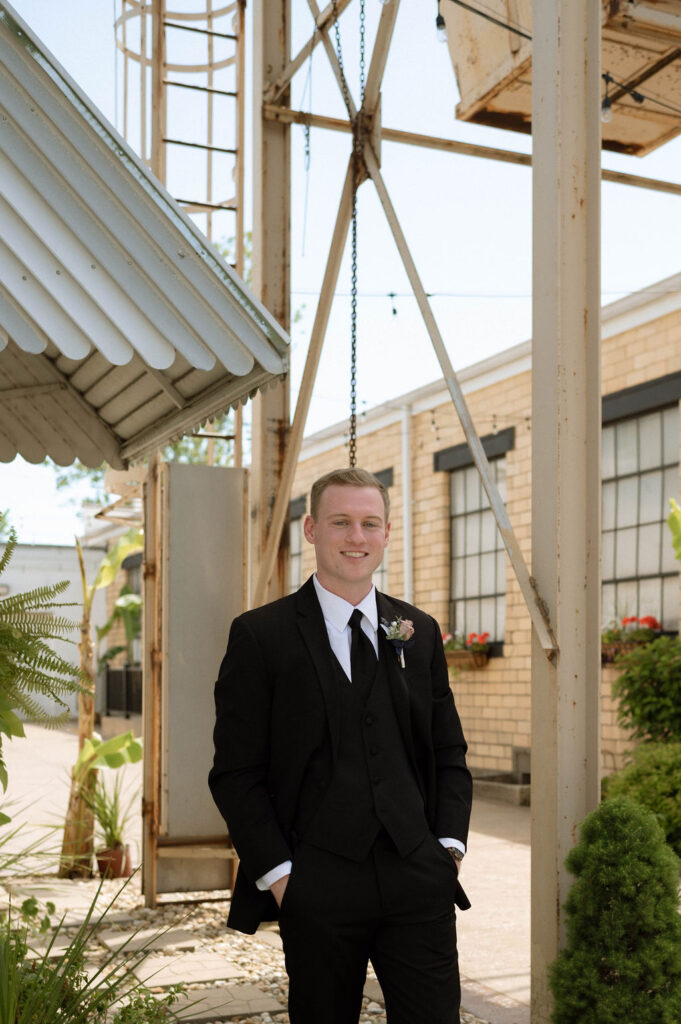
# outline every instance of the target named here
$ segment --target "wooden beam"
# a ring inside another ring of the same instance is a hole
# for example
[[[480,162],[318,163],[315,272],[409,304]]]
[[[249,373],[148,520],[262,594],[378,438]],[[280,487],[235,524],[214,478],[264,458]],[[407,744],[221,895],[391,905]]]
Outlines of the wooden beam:
[[[295,57],[287,66],[277,79],[266,87],[264,94],[268,103],[277,103],[288,87],[293,77],[311,54],[322,38],[320,30],[326,28],[332,20],[334,15],[334,3],[329,3],[325,9],[321,12],[315,20],[315,30],[312,36]],[[349,5],[352,0],[337,0],[336,7],[339,16]]]
[[[558,647],[540,599],[534,586],[499,492],[491,476],[489,463],[478,435],[425,292],[371,147],[365,143],[364,156],[368,172],[373,181],[428,332],[475,464],[477,468],[534,627],[546,655],[554,655]]]
[[[443,138],[425,135],[382,126],[380,130],[383,141],[392,142],[518,165],[532,167],[532,155]],[[269,120],[307,125],[350,134],[352,130],[349,121],[267,104],[263,109],[263,116]],[[681,184],[602,168],[600,177],[605,181],[681,196]]]

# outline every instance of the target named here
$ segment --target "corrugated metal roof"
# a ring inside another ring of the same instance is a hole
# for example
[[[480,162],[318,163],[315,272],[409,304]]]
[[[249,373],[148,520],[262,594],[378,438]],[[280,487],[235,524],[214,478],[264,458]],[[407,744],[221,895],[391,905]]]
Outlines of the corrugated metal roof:
[[[62,465],[78,458],[89,466],[106,461],[118,469],[254,394],[287,371],[288,338],[281,328],[14,11],[4,0],[0,0],[0,461],[11,461],[18,452],[33,463],[49,456]]]

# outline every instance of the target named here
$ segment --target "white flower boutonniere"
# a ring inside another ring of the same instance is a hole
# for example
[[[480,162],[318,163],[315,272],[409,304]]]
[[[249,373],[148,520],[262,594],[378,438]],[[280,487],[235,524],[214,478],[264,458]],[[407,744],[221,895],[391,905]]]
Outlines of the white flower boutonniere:
[[[415,630],[412,621],[397,616],[391,623],[382,618],[381,625],[386,633],[386,639],[394,646],[400,662],[401,667],[405,669],[404,649],[412,646],[415,642],[414,636]]]

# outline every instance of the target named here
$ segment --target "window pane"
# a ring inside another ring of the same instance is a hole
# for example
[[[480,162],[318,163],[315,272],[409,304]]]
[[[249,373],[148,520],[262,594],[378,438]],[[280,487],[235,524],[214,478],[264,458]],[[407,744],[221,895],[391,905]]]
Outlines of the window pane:
[[[616,589],[614,584],[604,584],[602,590],[602,623],[606,628],[617,618],[616,613],[616,608],[615,599]]]
[[[466,533],[465,550],[467,555],[471,555],[480,552],[480,513],[474,513],[466,516]]]
[[[467,511],[476,510],[480,508],[480,487],[478,471],[474,465],[465,469],[466,505]]]
[[[504,596],[506,592],[506,557],[505,548],[496,553],[496,579],[497,593]]]
[[[634,615],[638,614],[638,586],[636,581],[617,584],[616,595],[615,617],[619,620],[626,616]]]
[[[460,516],[453,519],[452,524],[452,556],[462,556],[465,551],[465,517]]]
[[[629,529],[617,531],[616,538],[616,574],[617,578],[632,577],[636,576],[636,550],[637,532],[635,527]]]
[[[496,606],[496,630],[492,637],[498,641],[504,641],[505,637],[505,596],[497,597]]]
[[[602,477],[606,480],[615,476],[615,434],[614,427],[604,427],[602,433]]]
[[[665,520],[670,510],[669,499],[673,497],[679,502],[679,474],[678,465],[664,471],[663,494],[663,512]]]
[[[662,498],[662,472],[658,471],[643,474],[640,479],[640,505],[639,522],[644,523],[659,521],[664,513]]]
[[[459,515],[465,512],[465,477],[463,471],[458,471],[451,474],[451,507],[455,515]]]
[[[453,576],[452,597],[462,597],[465,592],[465,560],[462,558],[456,558],[453,564]]]
[[[644,470],[662,464],[662,443],[661,430],[662,420],[661,413],[656,412],[639,418],[639,437],[640,469]]]
[[[480,632],[479,621],[479,601],[465,601],[464,612],[464,623],[463,634],[465,639],[470,632]]]
[[[495,594],[495,569],[496,557],[494,553],[488,553],[480,557],[480,593],[490,595]]]
[[[477,596],[479,593],[479,557],[475,556],[468,556],[464,559],[465,565],[465,580],[464,595],[467,597]]]
[[[602,528],[605,530],[615,528],[615,502],[617,485],[615,481],[603,485],[602,492]]]
[[[603,534],[602,539],[602,578],[606,580],[614,578],[614,546],[615,533],[611,531]]]
[[[616,519],[618,528],[635,524],[637,522],[638,490],[638,477],[630,477],[617,482],[617,504]]]
[[[492,511],[489,509],[481,513],[481,526],[480,551],[491,551],[495,549],[497,545],[497,533],[495,519]]]
[[[477,633],[488,632],[490,637],[494,637],[496,624],[495,603],[495,598],[487,598],[480,601],[480,627]]]
[[[662,616],[661,600],[662,594],[661,581],[660,576],[654,579],[641,580],[639,586],[639,597],[637,614],[640,616],[651,615],[660,620]]]
[[[502,501],[506,502],[506,462],[505,458],[500,458],[495,460],[492,464],[494,471],[494,476]]]
[[[679,423],[678,406],[665,410],[662,414],[663,428],[663,454],[664,464],[670,464],[677,463],[679,458]]]
[[[673,549],[671,534],[665,522],[663,526],[661,561],[661,572],[666,573],[679,573],[679,563],[675,556],[674,547]]]
[[[657,575],[660,571],[660,563],[661,523],[656,523],[639,527],[638,544],[638,576]]]
[[[663,580],[663,608],[661,621],[663,629],[671,631],[677,631],[679,627],[679,582],[677,577],[670,577]]]
[[[633,419],[616,425],[616,472],[619,477],[636,471],[638,467],[637,450],[637,421]]]

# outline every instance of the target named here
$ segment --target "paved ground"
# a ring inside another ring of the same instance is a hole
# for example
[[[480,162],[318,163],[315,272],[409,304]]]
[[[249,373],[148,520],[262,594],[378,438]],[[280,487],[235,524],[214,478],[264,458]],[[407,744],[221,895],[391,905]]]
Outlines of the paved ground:
[[[468,851],[461,880],[474,906],[459,917],[459,943],[464,1007],[468,1014],[462,1019],[500,1024],[529,1024],[529,888],[530,882],[529,809],[480,799],[475,803]],[[208,988],[195,988],[189,995],[206,1000],[204,1013],[188,1008],[184,1020],[211,1021],[245,1018],[261,1024],[288,1019],[282,1012],[283,965],[278,934],[270,932],[258,933],[254,940],[221,935],[225,904],[211,904],[200,914],[201,926],[195,925],[195,943],[185,933],[178,944],[168,943],[153,956],[162,981],[183,971],[194,986],[211,982]],[[0,849],[0,860],[9,848],[24,849],[28,840],[63,822],[68,798],[68,768],[75,758],[77,740],[73,732],[53,732],[27,725],[27,739],[4,743],[9,773],[8,799],[13,820],[29,823],[22,833]],[[131,893],[109,936],[98,936],[103,949],[112,949],[140,926],[139,915],[147,914],[144,926],[152,929],[157,923],[152,913],[143,909],[138,895]],[[68,895],[48,880],[45,884],[75,919],[90,897],[90,887],[82,883],[66,883]],[[60,837],[56,831],[47,840],[49,852],[22,864],[33,873],[53,872]],[[363,1020],[385,1021],[380,992],[375,982],[368,984]],[[141,786],[141,765],[123,768],[126,789],[131,795]],[[139,862],[141,819],[137,811],[129,824],[135,863]],[[226,958],[224,938],[231,940]],[[162,926],[168,927],[168,911]]]

